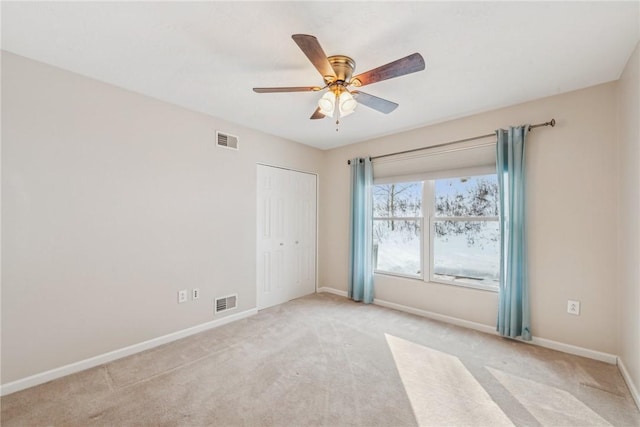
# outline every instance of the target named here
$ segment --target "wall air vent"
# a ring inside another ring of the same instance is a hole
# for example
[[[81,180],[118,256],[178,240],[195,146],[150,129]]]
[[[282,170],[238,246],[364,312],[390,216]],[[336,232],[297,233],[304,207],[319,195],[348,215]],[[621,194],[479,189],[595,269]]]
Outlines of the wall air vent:
[[[216,142],[217,146],[230,149],[238,150],[239,146],[239,137],[225,133],[216,130]]]
[[[236,308],[237,306],[237,294],[228,296],[215,299],[215,312],[216,314],[220,312]]]

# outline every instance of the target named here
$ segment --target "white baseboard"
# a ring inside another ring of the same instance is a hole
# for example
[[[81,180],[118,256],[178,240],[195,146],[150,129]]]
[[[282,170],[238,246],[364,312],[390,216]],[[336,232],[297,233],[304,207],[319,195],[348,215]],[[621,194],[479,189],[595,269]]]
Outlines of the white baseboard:
[[[624,379],[635,402],[637,407],[640,409],[640,394],[630,375],[623,362],[621,358],[618,358],[618,367],[620,371],[623,378]]]
[[[374,299],[374,304],[398,310],[463,327],[494,335],[499,335],[496,330],[496,327],[465,320],[432,312],[385,301]],[[605,362],[611,364],[616,364],[618,359],[616,355],[610,354],[589,349],[534,336],[531,341],[517,340],[522,342],[563,352]]]
[[[616,355],[585,348],[559,342],[543,338],[533,336],[532,339],[531,344],[559,351],[592,359],[605,362],[611,364],[617,364],[618,359]]]
[[[129,346],[93,357],[17,380],[0,386],[0,396],[2,396],[44,383],[55,379],[91,368],[165,344],[211,329],[257,314],[258,310],[254,308],[195,326]]]
[[[316,291],[320,292],[324,292],[333,294],[347,298],[349,294],[345,291],[340,290],[328,287],[321,287]]]
[[[499,335],[496,330],[496,327],[440,314],[379,299],[374,299],[374,304],[428,318],[494,335]],[[526,343],[588,358],[605,362],[611,364],[615,364],[619,361],[616,355],[610,354],[542,338],[536,337],[532,337],[532,341],[520,341]],[[331,293],[347,297],[346,292],[327,287],[321,287],[318,291]]]
[[[174,341],[257,314],[258,310],[254,308],[179,331],[90,358],[11,382],[0,386],[0,397],[12,393],[97,366]],[[622,361],[614,355],[533,336],[531,344],[597,360],[603,361],[611,364],[617,364],[637,405],[640,407],[640,395]],[[495,327],[407,306],[378,299],[374,299],[374,304],[385,307],[487,333],[497,335]],[[320,287],[317,292],[326,292],[347,298],[348,294],[344,291],[328,287]]]
[[[374,299],[374,304],[377,305],[420,316],[467,328],[490,334],[497,334],[495,328],[487,325],[461,319],[428,311],[407,306],[378,299]]]

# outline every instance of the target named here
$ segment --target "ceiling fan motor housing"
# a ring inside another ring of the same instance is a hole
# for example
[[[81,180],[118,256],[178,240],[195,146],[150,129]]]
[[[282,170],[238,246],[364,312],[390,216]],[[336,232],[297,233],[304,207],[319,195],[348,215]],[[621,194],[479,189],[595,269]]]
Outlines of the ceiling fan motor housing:
[[[335,73],[335,76],[324,76],[325,82],[328,84],[337,83],[345,86],[349,84],[351,78],[355,67],[355,61],[350,57],[342,55],[334,55],[327,58]]]

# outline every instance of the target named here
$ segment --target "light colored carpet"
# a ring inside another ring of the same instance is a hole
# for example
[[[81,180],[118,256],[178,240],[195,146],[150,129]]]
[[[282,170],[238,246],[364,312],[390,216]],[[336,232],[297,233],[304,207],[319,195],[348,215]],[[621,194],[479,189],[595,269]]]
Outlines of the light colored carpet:
[[[524,426],[610,425],[640,426],[640,415],[616,366],[496,337],[372,305],[365,305],[327,294],[317,294],[262,311],[258,315],[86,371],[1,398],[1,426],[129,426],[414,426],[418,425],[485,426],[513,425]]]

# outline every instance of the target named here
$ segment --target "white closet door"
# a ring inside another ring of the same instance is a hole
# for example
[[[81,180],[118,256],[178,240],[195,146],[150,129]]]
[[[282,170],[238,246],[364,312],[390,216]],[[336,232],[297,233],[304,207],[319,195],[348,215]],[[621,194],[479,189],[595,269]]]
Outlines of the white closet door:
[[[289,292],[287,285],[291,275],[287,270],[291,269],[290,263],[286,262],[287,254],[285,253],[287,236],[288,211],[289,175],[286,170],[267,167],[259,165],[257,173],[258,179],[258,201],[257,270],[258,294],[258,308],[265,308],[288,300]]]
[[[260,310],[295,298],[315,292],[316,259],[316,176],[284,169],[258,165],[257,176],[257,271],[257,305]]]
[[[292,172],[296,175],[293,178],[293,221],[295,281],[291,298],[296,298],[316,292],[315,291],[316,267],[316,175]]]

